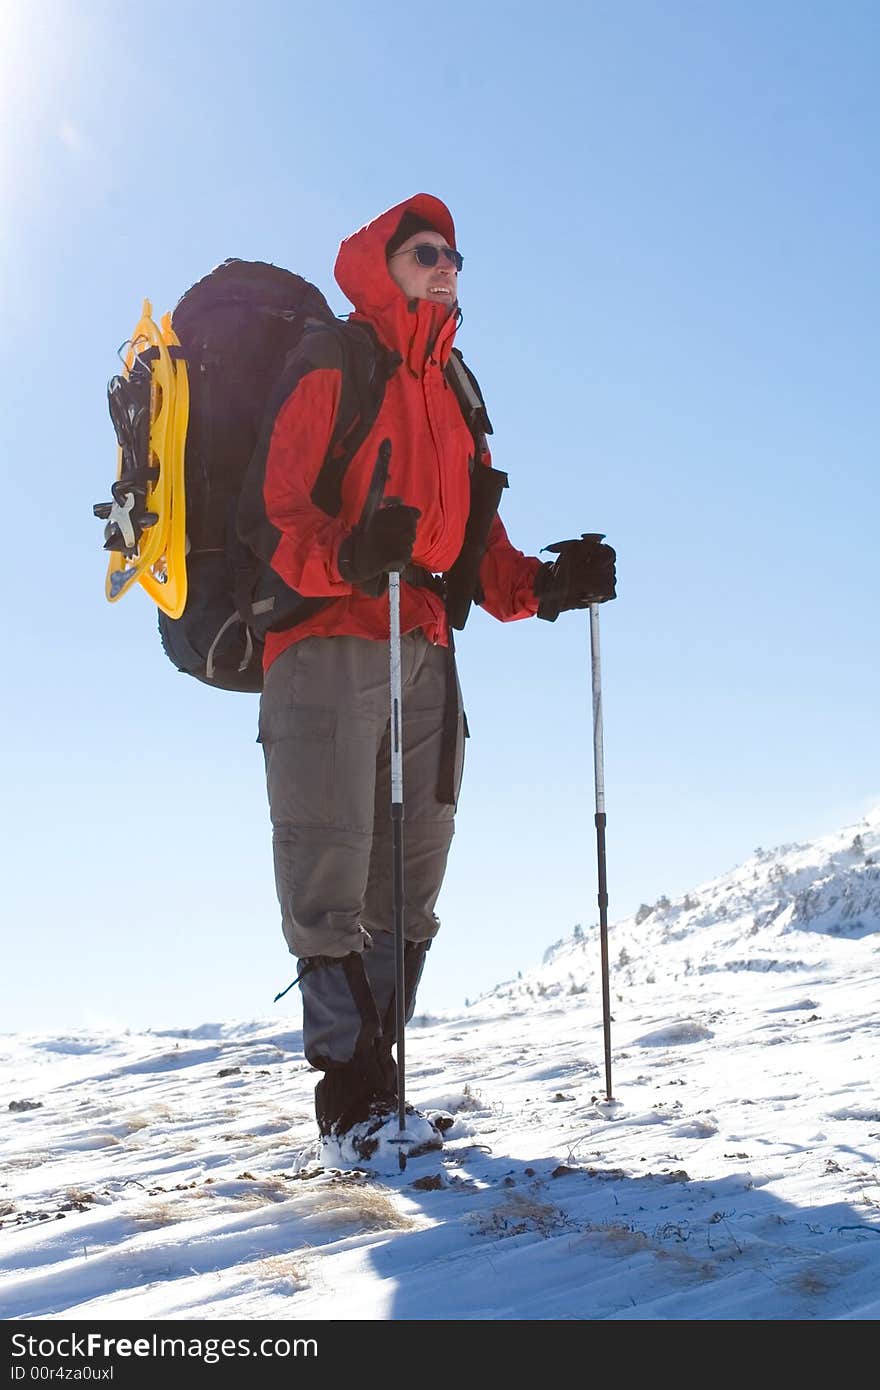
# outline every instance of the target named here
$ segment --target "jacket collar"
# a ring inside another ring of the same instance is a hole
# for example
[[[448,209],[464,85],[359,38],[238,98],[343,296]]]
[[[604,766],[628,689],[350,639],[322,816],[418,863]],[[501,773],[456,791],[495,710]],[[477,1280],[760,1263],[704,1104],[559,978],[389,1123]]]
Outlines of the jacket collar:
[[[406,211],[412,211],[434,225],[454,248],[455,244],[454,226],[450,212],[441,201],[428,194],[418,194],[385,212],[341,243],[335,266],[335,277],[342,290],[355,306],[354,320],[363,319],[371,323],[386,346],[399,354],[412,373],[420,375],[432,354],[445,366],[452,347],[458,321],[458,313],[449,313],[447,306],[423,300],[408,300],[392,278],[387,265],[385,249]]]

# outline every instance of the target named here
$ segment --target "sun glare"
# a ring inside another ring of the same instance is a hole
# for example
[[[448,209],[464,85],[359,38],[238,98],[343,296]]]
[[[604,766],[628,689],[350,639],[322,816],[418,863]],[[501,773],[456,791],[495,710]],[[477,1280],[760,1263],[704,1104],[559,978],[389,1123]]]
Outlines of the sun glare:
[[[0,112],[4,134],[9,135],[11,119],[14,115],[17,102],[22,91],[27,86],[29,13],[22,0],[0,0]]]
[[[0,194],[6,195],[13,172],[13,165],[17,151],[20,147],[23,126],[28,119],[30,98],[35,85],[33,73],[35,55],[33,51],[33,28],[29,7],[21,0],[0,0]]]
[[[23,173],[33,157],[34,146],[49,129],[63,141],[62,120],[70,116],[69,108],[76,88],[75,76],[80,67],[85,26],[81,23],[73,27],[71,6],[52,0],[36,5],[27,0],[0,0],[0,174],[5,191],[14,173]]]

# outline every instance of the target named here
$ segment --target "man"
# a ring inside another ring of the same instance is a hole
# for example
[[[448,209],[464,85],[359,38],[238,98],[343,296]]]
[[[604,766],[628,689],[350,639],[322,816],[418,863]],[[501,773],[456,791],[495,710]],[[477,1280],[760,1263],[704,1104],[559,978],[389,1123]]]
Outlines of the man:
[[[397,1076],[394,1054],[395,970],[390,794],[388,570],[401,567],[406,1017],[411,1018],[427,950],[440,925],[434,910],[444,877],[461,777],[465,733],[442,583],[461,553],[471,507],[472,469],[491,468],[484,436],[471,430],[450,382],[450,358],[458,320],[458,279],[462,266],[451,215],[440,199],[420,193],[384,213],[341,243],[335,268],[337,282],[356,308],[349,321],[370,333],[386,380],[379,413],[339,480],[336,508],[319,507],[313,493],[329,451],[347,376],[338,337],[331,329],[306,335],[266,447],[251,469],[238,518],[242,537],[300,594],[331,601],[293,628],[267,635],[260,724],[272,821],[276,879],[285,940],[300,963],[305,1054],[323,1075],[315,1090],[320,1133],[350,1158],[368,1154],[382,1122],[395,1123]],[[578,542],[550,565],[513,548],[496,514],[470,584],[477,601],[499,621],[545,615],[615,597],[614,551],[593,541]],[[437,1127],[414,1114],[413,1122],[427,1145],[439,1144]],[[381,499],[376,499],[377,458],[388,466]]]

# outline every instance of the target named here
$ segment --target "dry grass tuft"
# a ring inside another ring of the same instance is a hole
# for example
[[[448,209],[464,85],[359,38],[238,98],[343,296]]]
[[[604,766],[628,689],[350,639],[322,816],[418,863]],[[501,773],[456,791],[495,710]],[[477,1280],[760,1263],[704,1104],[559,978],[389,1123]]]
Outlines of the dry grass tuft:
[[[164,1106],[157,1105],[146,1110],[136,1111],[122,1117],[121,1123],[125,1126],[130,1134],[146,1128],[157,1123],[164,1123],[172,1121],[174,1117],[170,1109]]]
[[[255,1269],[257,1275],[261,1280],[275,1284],[279,1292],[294,1293],[306,1287],[309,1283],[307,1262],[302,1258],[287,1254],[280,1254],[266,1257],[256,1262]]]
[[[51,1156],[47,1153],[35,1153],[8,1160],[0,1166],[0,1173],[32,1170],[41,1166],[48,1162]]]
[[[86,1206],[94,1204],[96,1200],[95,1194],[88,1190],[75,1186],[69,1186],[64,1191],[64,1195],[66,1200],[72,1203]]]
[[[521,1193],[512,1193],[490,1211],[474,1213],[469,1220],[479,1234],[505,1238],[527,1233],[535,1233],[547,1238],[573,1228],[574,1223],[558,1207],[540,1201]]]
[[[835,1281],[829,1277],[826,1271],[814,1268],[804,1270],[797,1274],[790,1282],[790,1286],[796,1294],[809,1296],[825,1296],[835,1287]]]
[[[180,1210],[169,1203],[155,1203],[150,1206],[132,1214],[131,1220],[138,1230],[153,1230],[177,1224],[181,1218]]]
[[[398,1230],[413,1229],[417,1223],[397,1209],[390,1195],[381,1189],[352,1187],[348,1185],[333,1185],[323,1190],[310,1193],[310,1212],[320,1213],[321,1220],[340,1226],[351,1225],[356,1232],[369,1232],[394,1229]]]

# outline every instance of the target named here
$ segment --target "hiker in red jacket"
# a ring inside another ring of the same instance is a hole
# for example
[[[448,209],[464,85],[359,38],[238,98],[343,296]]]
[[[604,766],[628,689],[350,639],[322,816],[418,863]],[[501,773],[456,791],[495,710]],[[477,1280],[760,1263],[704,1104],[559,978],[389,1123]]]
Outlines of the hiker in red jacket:
[[[291,391],[277,410],[258,478],[238,515],[241,534],[289,586],[305,596],[335,600],[286,631],[267,634],[260,725],[272,821],[276,879],[285,940],[300,963],[305,1054],[323,1076],[316,1088],[316,1112],[321,1135],[358,1144],[359,1136],[396,1112],[397,1073],[394,1058],[395,999],[389,721],[389,568],[403,566],[401,588],[403,745],[406,1018],[411,1018],[427,950],[440,925],[435,910],[446,867],[463,764],[464,718],[450,642],[444,583],[462,550],[472,497],[471,470],[492,467],[484,435],[469,427],[448,376],[458,317],[458,279],[462,266],[451,213],[438,198],[420,193],[389,210],[341,243],[335,277],[356,310],[350,318],[375,336],[386,381],[379,414],[339,480],[333,508],[314,500],[346,382],[334,334],[308,334],[299,351]],[[578,543],[548,564],[513,547],[496,513],[480,559],[473,597],[500,621],[557,613],[615,597],[615,551],[590,539]],[[374,496],[380,445],[385,445],[384,506]],[[422,1119],[426,1143],[439,1143],[436,1128]]]

